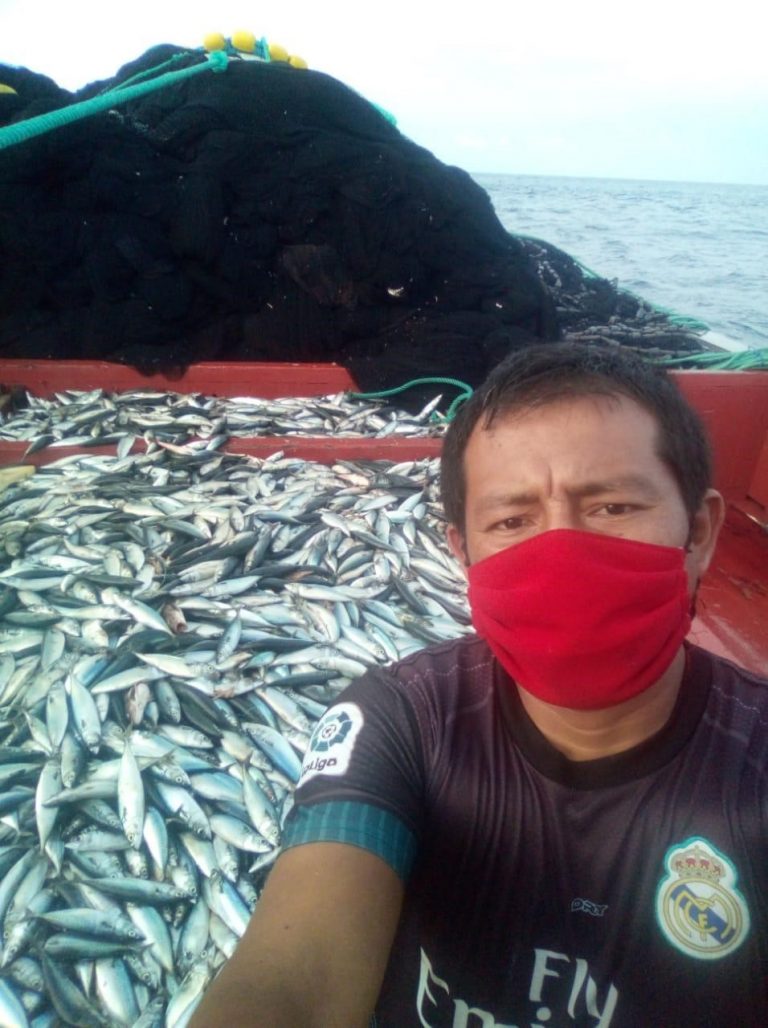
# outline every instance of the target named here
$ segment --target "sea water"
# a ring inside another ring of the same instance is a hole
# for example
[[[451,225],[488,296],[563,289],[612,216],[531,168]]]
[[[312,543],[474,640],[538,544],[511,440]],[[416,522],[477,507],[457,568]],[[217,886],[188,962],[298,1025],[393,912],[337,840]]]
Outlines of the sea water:
[[[661,308],[701,320],[710,328],[712,341],[733,349],[768,347],[768,186],[733,185],[489,174],[476,174],[472,177],[488,192],[500,221],[510,232],[542,239],[566,251],[593,271]]]

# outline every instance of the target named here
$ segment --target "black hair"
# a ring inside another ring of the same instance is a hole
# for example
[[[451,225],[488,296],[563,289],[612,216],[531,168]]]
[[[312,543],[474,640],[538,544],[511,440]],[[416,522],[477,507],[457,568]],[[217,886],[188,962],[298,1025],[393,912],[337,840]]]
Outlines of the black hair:
[[[631,351],[615,346],[600,347],[578,343],[535,344],[517,351],[496,366],[485,381],[461,408],[447,431],[441,456],[441,493],[447,521],[464,531],[466,497],[464,455],[471,434],[481,418],[485,429],[490,428],[496,418],[517,410],[534,408],[567,398],[600,395],[631,398],[650,413],[658,425],[657,453],[675,478],[688,514],[692,518],[700,507],[712,478],[712,459],[711,448],[702,422],[665,371]]]

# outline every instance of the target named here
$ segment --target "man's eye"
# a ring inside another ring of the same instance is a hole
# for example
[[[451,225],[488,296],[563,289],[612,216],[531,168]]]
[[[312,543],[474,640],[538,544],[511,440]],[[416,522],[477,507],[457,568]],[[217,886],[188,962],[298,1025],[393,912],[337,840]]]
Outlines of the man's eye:
[[[515,516],[504,519],[496,524],[494,527],[501,530],[512,531],[518,530],[523,527],[525,522],[523,516]]]
[[[610,516],[620,516],[631,512],[636,509],[634,505],[626,503],[610,503],[608,504],[604,504],[600,509]]]

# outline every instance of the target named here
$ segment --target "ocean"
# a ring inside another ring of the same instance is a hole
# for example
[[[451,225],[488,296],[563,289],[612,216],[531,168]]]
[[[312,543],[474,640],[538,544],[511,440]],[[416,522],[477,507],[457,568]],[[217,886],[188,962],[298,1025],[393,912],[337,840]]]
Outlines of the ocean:
[[[733,185],[491,174],[473,174],[473,178],[488,192],[501,223],[512,233],[539,238],[561,248],[590,269],[657,306],[705,322],[713,342],[731,349],[768,347],[768,186]]]

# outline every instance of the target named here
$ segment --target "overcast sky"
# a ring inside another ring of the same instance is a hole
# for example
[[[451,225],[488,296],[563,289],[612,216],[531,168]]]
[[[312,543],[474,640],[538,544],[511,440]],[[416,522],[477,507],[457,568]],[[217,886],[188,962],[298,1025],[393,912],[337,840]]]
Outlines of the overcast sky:
[[[199,47],[206,32],[248,29],[304,57],[313,69],[327,72],[394,113],[403,132],[444,161],[478,172],[634,178],[768,184],[768,13],[759,0],[730,0],[725,4],[679,0],[643,0],[642,4],[613,0],[477,0],[461,4],[431,0],[354,0],[262,0],[258,3],[136,0],[123,4],[87,0],[0,0],[0,60],[46,74],[70,90],[106,76],[161,41]]]

